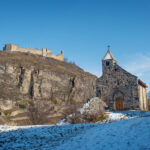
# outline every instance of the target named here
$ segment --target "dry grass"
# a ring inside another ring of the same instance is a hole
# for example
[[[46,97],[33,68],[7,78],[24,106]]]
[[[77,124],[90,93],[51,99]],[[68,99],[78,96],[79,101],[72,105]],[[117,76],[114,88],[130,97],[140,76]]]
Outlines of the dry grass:
[[[62,61],[59,61],[55,59],[51,58],[43,57],[44,56],[35,55],[27,53],[15,52],[2,52],[1,50],[0,55],[0,63],[3,64],[10,63],[16,65],[27,67],[29,67],[33,66],[37,69],[41,70],[48,69],[62,73],[67,73],[73,75],[90,76],[94,76],[89,73],[83,72],[85,71],[74,64]]]
[[[20,67],[28,69],[33,67],[36,72],[40,71],[40,70],[44,71],[51,70],[52,72],[56,72],[60,76],[65,74],[67,76],[72,78],[80,76],[80,78],[89,77],[96,78],[96,76],[94,76],[89,73],[84,72],[84,70],[83,70],[74,64],[70,63],[64,62],[59,61],[52,58],[48,58],[36,55],[26,53],[14,52],[4,52],[0,51],[0,64],[1,70],[5,72],[1,74],[0,75],[0,99],[5,100],[11,100],[15,102],[16,102],[18,109],[25,109],[29,109],[29,113],[28,115],[31,121],[30,123],[33,124],[43,124],[46,122],[50,122],[50,119],[53,119],[55,122],[55,118],[50,117],[52,118],[46,118],[44,117],[50,115],[48,114],[55,111],[49,109],[52,107],[51,105],[34,103],[35,102],[30,102],[29,107],[30,108],[28,108],[28,104],[21,103],[21,102],[31,100],[31,96],[28,94],[22,94],[19,87],[19,76],[15,77],[15,81],[11,73],[10,74],[5,71],[7,68],[7,63],[9,67],[10,65],[8,64],[12,64],[12,67],[17,68],[19,67],[19,69],[22,68]],[[62,95],[61,97],[68,97],[69,104],[74,105],[75,105],[76,101],[69,95],[70,90],[69,88],[67,89],[61,89],[63,90],[58,92],[60,93],[54,93],[52,99],[50,97],[48,100],[53,102],[52,105],[56,106],[62,105],[60,104],[59,98],[55,99],[55,94],[57,97],[57,94]],[[42,111],[44,110],[45,107],[47,111]],[[62,86],[60,85],[55,85],[58,86]],[[65,106],[68,105],[67,103]],[[33,101],[35,101],[34,98]],[[17,69],[15,70],[18,71]],[[63,94],[65,93],[66,95]],[[28,114],[23,114],[26,115]]]

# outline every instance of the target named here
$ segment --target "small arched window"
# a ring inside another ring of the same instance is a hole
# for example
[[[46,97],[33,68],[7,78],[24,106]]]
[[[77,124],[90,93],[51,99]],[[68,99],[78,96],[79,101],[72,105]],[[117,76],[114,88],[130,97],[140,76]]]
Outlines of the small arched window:
[[[109,66],[110,64],[110,62],[108,61],[106,61],[106,66]]]
[[[118,79],[117,81],[117,85],[120,85],[120,83]]]

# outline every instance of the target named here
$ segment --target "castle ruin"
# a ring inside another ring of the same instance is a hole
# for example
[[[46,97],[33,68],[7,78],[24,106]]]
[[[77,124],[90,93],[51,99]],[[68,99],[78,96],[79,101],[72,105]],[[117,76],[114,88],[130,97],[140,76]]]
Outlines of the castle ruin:
[[[40,55],[45,57],[49,57],[62,61],[64,60],[63,55],[63,51],[61,51],[61,54],[57,55],[52,54],[52,51],[46,48],[42,48],[42,50],[36,49],[25,48],[21,48],[17,45],[13,44],[6,44],[3,49],[3,51],[16,52],[20,52],[29,53],[37,55]]]

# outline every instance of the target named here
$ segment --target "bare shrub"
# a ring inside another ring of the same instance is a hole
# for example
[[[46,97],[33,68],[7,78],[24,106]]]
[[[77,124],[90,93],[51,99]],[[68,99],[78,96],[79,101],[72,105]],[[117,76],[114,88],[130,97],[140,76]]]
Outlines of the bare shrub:
[[[67,121],[72,124],[83,123],[95,122],[102,121],[107,118],[107,117],[105,113],[105,109],[106,105],[101,99],[97,98],[93,98],[93,100],[91,99],[92,101],[90,102],[88,107],[83,109],[85,110],[83,111],[79,112],[79,108],[82,108],[82,104],[84,103],[76,104],[78,103],[72,104],[70,104],[64,112],[64,119],[65,117]]]
[[[93,109],[89,109],[85,110],[85,111],[82,115],[79,111],[78,108],[81,108],[81,104],[80,106],[78,105],[70,105],[69,109],[67,109],[67,111],[65,113],[65,117],[69,123],[73,124],[82,123],[96,122],[101,121],[107,118],[106,114],[105,116],[105,111],[104,104],[102,104],[101,101],[98,107],[99,108]]]
[[[102,120],[105,119],[106,115],[105,117],[105,110],[104,105],[99,105],[99,106],[98,110],[85,111],[83,114],[83,119],[87,121],[88,122],[97,122]]]
[[[67,121],[72,124],[74,124],[83,123],[82,116],[79,112],[76,112],[67,117]]]
[[[29,103],[28,111],[28,115],[30,119],[31,123],[32,124],[34,125],[39,124],[43,124],[47,122],[47,117],[49,114],[51,110],[50,106],[49,106],[47,101],[41,100],[42,101],[38,100],[40,101],[35,101],[31,103]]]
[[[66,118],[69,123],[73,124],[82,123],[82,120],[80,112],[78,111],[79,107],[80,109],[82,104],[81,103],[77,103],[75,104],[70,104],[68,108],[68,110],[67,108],[64,112],[64,118]]]
[[[101,119],[105,116],[97,112],[93,112],[91,113],[85,113],[83,114],[83,118],[88,122],[97,122],[101,120],[103,120]]]

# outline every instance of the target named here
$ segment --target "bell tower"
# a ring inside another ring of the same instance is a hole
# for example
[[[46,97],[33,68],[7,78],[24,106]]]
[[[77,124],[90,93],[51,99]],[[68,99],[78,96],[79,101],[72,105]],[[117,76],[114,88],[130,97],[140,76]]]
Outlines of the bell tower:
[[[103,73],[104,73],[108,71],[116,64],[117,64],[117,62],[113,56],[110,51],[110,46],[108,46],[108,50],[106,54],[102,60],[102,65]]]

